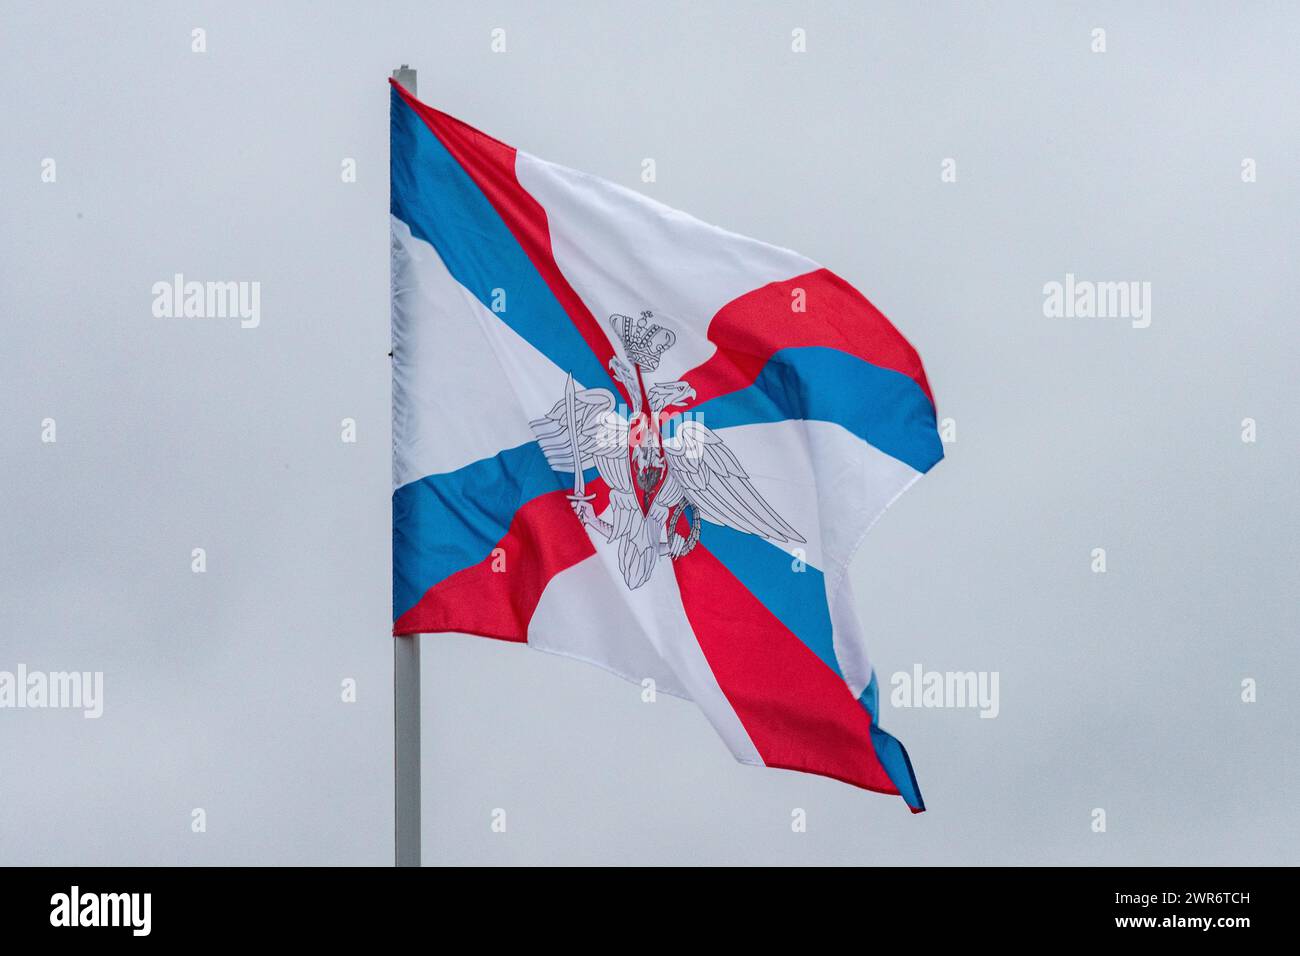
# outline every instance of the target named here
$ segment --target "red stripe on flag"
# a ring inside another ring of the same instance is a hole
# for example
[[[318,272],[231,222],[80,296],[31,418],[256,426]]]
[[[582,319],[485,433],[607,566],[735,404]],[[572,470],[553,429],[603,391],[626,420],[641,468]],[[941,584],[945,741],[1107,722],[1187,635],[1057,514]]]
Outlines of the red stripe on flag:
[[[517,510],[507,532],[490,555],[477,564],[456,573],[430,588],[394,625],[393,636],[450,631],[525,643],[529,623],[545,588],[556,574],[595,554],[595,549],[571,508],[564,491],[556,491],[532,499]],[[603,480],[593,480],[586,489],[596,496],[591,504],[599,514],[608,504],[608,490]]]
[[[898,371],[914,379],[933,404],[933,399],[919,355],[888,319],[851,285],[824,268],[791,279],[771,283],[733,299],[715,314],[706,333],[718,350],[709,360],[682,376],[697,390],[696,404],[751,385],[774,352],[784,348],[822,346],[846,352],[877,366]],[[797,290],[802,290],[805,311],[794,311]]]
[[[714,675],[767,766],[819,774],[881,793],[899,794],[876,755],[870,737],[871,719],[864,707],[853,697],[847,685],[730,573],[702,544],[673,564],[687,616]]]
[[[599,323],[559,269],[554,257],[546,211],[518,182],[516,171],[516,149],[449,115],[422,104],[394,81],[394,87],[479,187],[524,251],[591,350],[606,368],[615,351]],[[615,381],[626,402],[631,402],[622,383]]]

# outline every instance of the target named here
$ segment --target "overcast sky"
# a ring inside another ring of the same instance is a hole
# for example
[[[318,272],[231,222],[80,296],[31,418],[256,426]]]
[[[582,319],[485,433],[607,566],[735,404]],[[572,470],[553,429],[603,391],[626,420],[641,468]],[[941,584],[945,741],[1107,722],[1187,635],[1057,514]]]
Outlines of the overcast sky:
[[[916,345],[955,436],[944,461],[879,522],[850,570],[883,692],[897,671],[996,672],[999,710],[884,708],[881,723],[907,745],[930,811],[822,778],[736,765],[697,709],[578,663],[479,638],[432,636],[424,644],[425,861],[439,863],[1300,863],[1297,823],[1297,377],[1297,10],[1287,5],[1019,4],[804,3],[619,4],[5,4],[0,16],[1,214],[0,219],[0,670],[103,672],[103,716],[88,720],[76,709],[0,709],[0,863],[390,863],[392,826],[387,132],[389,72],[404,61],[418,68],[420,98],[534,154],[614,180],[721,226],[802,252],[856,284]],[[175,276],[260,284],[260,322],[155,317],[151,287]],[[1150,283],[1149,320],[1045,316],[1044,285],[1076,279]],[[342,419],[356,420],[357,442],[340,440]],[[655,159],[657,182],[641,182],[642,159]],[[791,832],[792,810],[806,811],[807,833]]]

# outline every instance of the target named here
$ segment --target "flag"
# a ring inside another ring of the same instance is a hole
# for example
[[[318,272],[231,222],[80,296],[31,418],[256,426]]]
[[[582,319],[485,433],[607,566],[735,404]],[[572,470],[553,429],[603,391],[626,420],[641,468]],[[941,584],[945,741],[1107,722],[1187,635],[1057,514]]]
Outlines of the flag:
[[[845,571],[867,530],[899,495],[943,457],[930,389],[918,354],[881,313],[847,282],[801,255],[716,228],[613,183],[530,156],[420,102],[394,81],[391,90],[391,231],[393,364],[393,553],[394,635],[451,631],[517,642],[589,663],[697,704],[738,762],[826,775],[863,788],[902,796],[915,813],[925,809],[906,751],[880,727],[877,684]]]

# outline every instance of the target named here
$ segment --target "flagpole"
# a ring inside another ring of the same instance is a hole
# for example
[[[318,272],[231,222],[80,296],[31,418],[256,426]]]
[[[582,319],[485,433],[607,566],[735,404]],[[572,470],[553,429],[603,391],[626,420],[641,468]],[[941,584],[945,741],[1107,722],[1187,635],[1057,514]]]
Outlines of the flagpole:
[[[394,704],[395,866],[421,866],[421,828],[420,659],[418,634],[393,638],[394,656]],[[391,76],[413,96],[417,95],[416,70],[402,64]]]

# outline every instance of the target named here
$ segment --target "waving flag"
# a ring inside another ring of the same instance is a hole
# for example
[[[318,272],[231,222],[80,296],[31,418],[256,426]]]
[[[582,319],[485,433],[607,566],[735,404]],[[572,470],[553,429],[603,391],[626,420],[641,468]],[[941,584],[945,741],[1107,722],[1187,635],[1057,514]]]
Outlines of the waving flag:
[[[900,795],[915,812],[924,807],[905,749],[879,727],[878,689],[844,571],[866,531],[897,496],[942,458],[932,398],[919,356],[881,313],[845,281],[800,255],[713,227],[609,182],[532,157],[421,103],[394,82],[391,93],[391,192],[394,456],[393,530],[394,634],[458,632],[514,641],[598,665],[623,677],[696,702],[739,762],[823,774],[868,789]]]

